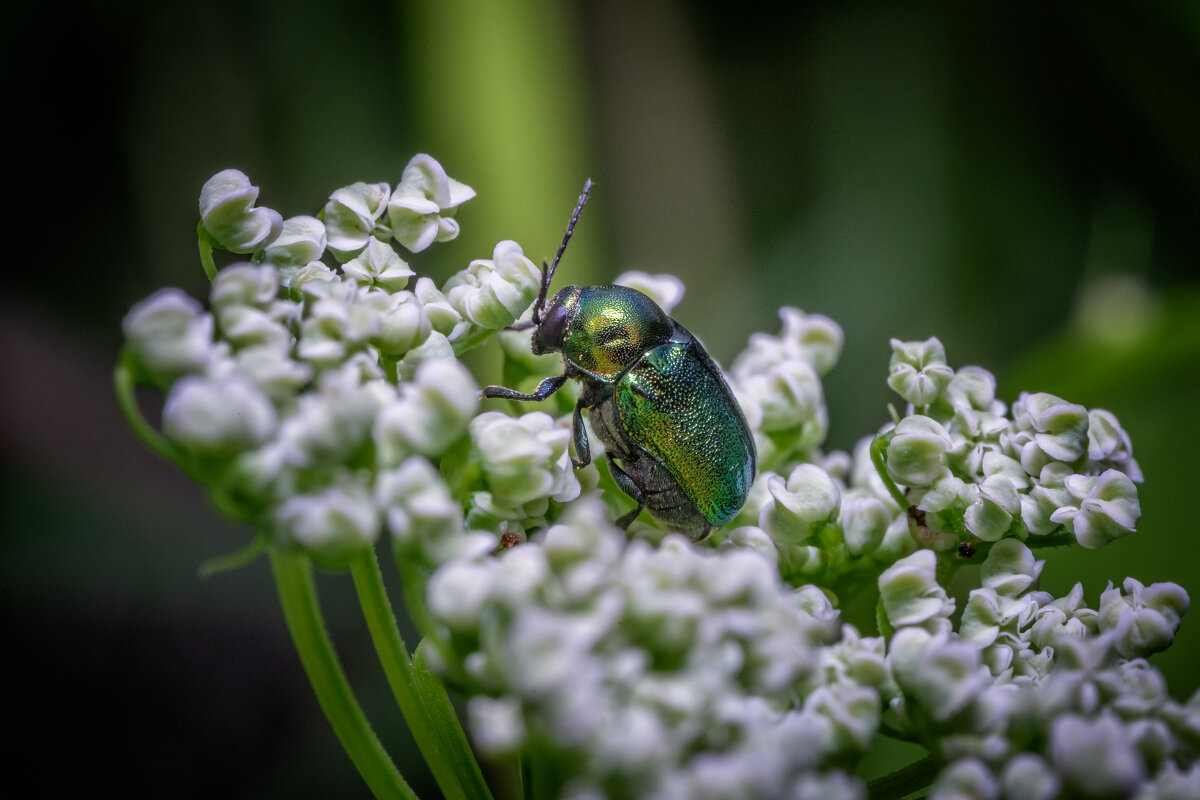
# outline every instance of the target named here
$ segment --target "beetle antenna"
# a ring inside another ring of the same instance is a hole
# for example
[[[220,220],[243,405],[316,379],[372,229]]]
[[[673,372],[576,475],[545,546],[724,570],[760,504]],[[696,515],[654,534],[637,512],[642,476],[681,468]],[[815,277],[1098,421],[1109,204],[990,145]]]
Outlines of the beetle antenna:
[[[533,307],[533,312],[532,316],[534,324],[541,324],[541,313],[544,308],[553,275],[563,255],[572,236],[576,224],[587,201],[593,184],[592,180],[588,177],[585,181],[582,192],[568,224],[566,231],[552,263],[548,267],[543,261],[542,276],[542,281],[539,295]]]

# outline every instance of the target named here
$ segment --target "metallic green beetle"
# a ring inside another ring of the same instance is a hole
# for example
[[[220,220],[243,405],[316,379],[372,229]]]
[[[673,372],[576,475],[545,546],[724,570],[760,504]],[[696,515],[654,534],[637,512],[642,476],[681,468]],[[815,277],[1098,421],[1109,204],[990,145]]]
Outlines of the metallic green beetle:
[[[753,438],[742,411],[721,372],[698,340],[645,295],[634,289],[615,285],[563,288],[546,304],[548,288],[593,185],[588,179],[552,265],[543,264],[541,290],[533,306],[532,350],[536,354],[562,352],[565,373],[543,380],[531,395],[496,385],[484,388],[483,397],[528,401],[543,401],[571,379],[582,381],[583,388],[572,418],[577,469],[591,463],[590,442],[580,413],[587,408],[594,433],[604,443],[610,471],[617,485],[638,503],[634,509],[616,521],[624,530],[644,508],[669,527],[698,541],[733,518],[744,504],[757,467]]]

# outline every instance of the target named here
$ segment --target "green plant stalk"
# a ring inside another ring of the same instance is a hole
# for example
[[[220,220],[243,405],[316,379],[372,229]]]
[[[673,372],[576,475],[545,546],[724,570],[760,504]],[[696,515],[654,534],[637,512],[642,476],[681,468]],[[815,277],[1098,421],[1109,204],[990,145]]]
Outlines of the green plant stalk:
[[[376,736],[355,697],[338,660],[322,618],[317,598],[311,562],[307,555],[271,547],[268,551],[287,626],[318,700],[344,749],[375,796],[383,800],[416,800],[417,796],[401,775]]]
[[[887,471],[885,450],[886,446],[883,436],[879,436],[872,441],[869,450],[872,463],[885,487],[902,511],[906,512],[911,504],[895,483],[890,477]]]
[[[929,785],[936,776],[939,768],[938,764],[931,755],[894,772],[870,782],[867,788],[868,800],[898,800],[917,790]]]
[[[367,624],[389,684],[417,745],[447,800],[491,800],[491,796],[444,688],[424,666],[423,659],[415,666],[399,633],[395,616],[386,592],[376,553],[371,548],[351,563],[351,572]]]

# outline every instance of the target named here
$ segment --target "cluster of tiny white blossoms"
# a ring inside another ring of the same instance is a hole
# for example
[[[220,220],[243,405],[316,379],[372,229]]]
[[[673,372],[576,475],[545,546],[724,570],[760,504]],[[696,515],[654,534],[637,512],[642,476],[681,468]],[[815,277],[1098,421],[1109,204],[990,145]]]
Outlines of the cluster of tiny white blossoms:
[[[917,741],[933,755],[936,798],[1200,797],[1200,693],[1179,704],[1146,658],[1171,645],[1189,601],[1175,584],[1109,586],[1090,609],[1079,585],[1061,599],[1038,590],[1037,545],[1072,540],[1091,549],[1133,532],[1140,516],[1131,441],[1114,416],[1044,394],[1022,394],[1010,409],[996,398],[994,377],[978,367],[949,368],[940,341],[894,342],[888,383],[908,404],[901,415],[847,454],[822,452],[829,419],[821,379],[838,362],[842,330],[828,318],[785,308],[779,335],[755,334],[727,375],[754,434],[761,472],[735,522],[699,545],[639,520],[628,537],[610,521],[631,503],[595,466],[573,470],[569,450],[573,392],[558,392],[551,412],[481,411],[478,384],[456,357],[523,317],[539,291],[540,272],[515,242],[505,241],[440,284],[417,274],[402,257],[458,235],[454,212],[474,192],[424,154],[411,160],[397,185],[358,183],[335,191],[319,216],[283,217],[256,204],[259,190],[235,169],[217,174],[201,192],[202,242],[250,258],[215,272],[207,307],[177,290],[163,290],[134,307],[125,320],[124,364],[139,380],[164,390],[161,450],[207,487],[220,510],[265,532],[275,546],[299,548],[334,567],[389,535],[400,559],[428,578],[422,609],[412,609],[430,640],[428,662],[465,695],[474,741],[486,754],[527,758],[567,798],[865,797],[869,789],[854,767],[881,734]],[[528,332],[501,332],[506,385],[524,387],[563,369],[558,356],[532,356]],[[616,280],[650,294],[669,314],[684,293],[675,277],[627,272]],[[947,574],[972,559],[981,563],[979,584],[960,611],[946,590]]]

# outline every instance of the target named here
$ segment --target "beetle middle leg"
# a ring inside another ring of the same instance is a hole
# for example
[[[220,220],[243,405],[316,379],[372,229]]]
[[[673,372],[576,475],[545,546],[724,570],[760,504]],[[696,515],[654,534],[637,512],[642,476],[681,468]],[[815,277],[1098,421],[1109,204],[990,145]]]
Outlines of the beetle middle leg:
[[[493,385],[485,387],[482,391],[483,398],[492,398],[522,401],[543,401],[562,387],[569,376],[565,372],[564,374],[547,378],[541,381],[532,394],[525,394],[509,388]]]
[[[640,488],[633,480],[617,463],[613,455],[606,453],[610,473],[618,487],[638,503],[633,510],[623,515],[615,521],[616,526],[625,531],[646,506],[646,497]]]

